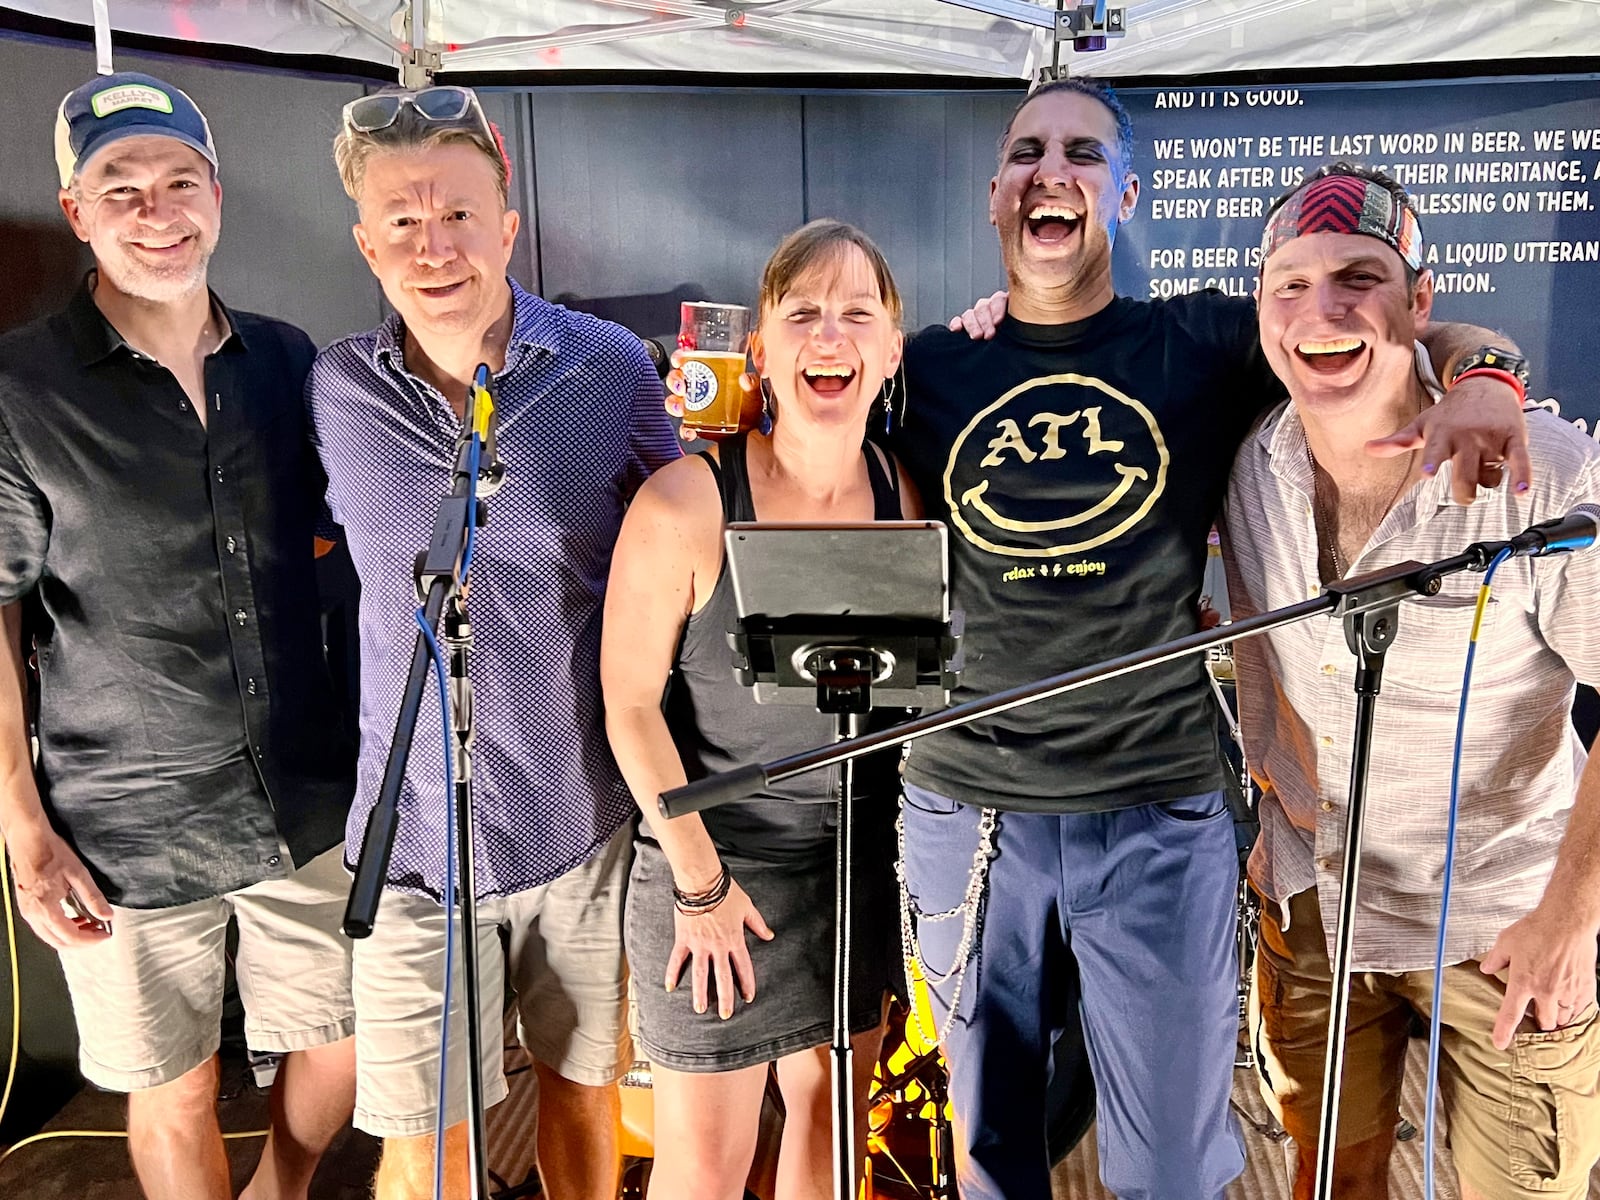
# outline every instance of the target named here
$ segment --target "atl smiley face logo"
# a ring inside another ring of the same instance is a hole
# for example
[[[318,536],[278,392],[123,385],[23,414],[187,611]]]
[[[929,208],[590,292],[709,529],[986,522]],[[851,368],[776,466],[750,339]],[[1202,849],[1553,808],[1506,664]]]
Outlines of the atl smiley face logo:
[[[955,526],[968,541],[992,553],[1011,557],[1044,558],[1083,553],[1116,539],[1143,520],[1165,489],[1170,456],[1158,423],[1146,406],[1098,379],[1070,373],[1035,378],[1012,388],[972,418],[954,443],[943,478],[945,500]]]

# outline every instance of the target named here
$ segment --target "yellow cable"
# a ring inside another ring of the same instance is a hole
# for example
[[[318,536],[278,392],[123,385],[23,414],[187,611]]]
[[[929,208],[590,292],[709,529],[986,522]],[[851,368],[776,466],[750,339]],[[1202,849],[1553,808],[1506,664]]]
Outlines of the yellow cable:
[[[25,1138],[12,1146],[0,1154],[0,1164],[17,1151],[32,1144],[52,1139],[67,1138],[95,1138],[104,1139],[127,1138],[128,1134],[124,1131],[76,1130],[45,1131]],[[267,1130],[257,1130],[222,1134],[223,1140],[234,1140],[267,1136]]]
[[[1478,641],[1480,629],[1483,618],[1490,595],[1490,586],[1487,581],[1480,586],[1469,642],[1474,643]]]
[[[494,403],[491,393],[474,382],[472,390],[474,399],[472,432],[477,434],[483,442],[487,441],[491,418],[494,412]]]
[[[8,863],[3,839],[0,839],[0,907],[4,913],[10,973],[11,994],[13,998],[9,1064],[4,1088],[0,1092],[0,1123],[4,1120],[15,1079],[20,1052],[21,999],[15,914],[12,905]],[[0,1164],[24,1147],[47,1140],[72,1137],[91,1138],[127,1138],[126,1131],[60,1130],[39,1133],[25,1138],[0,1153]],[[222,1134],[224,1141],[267,1136],[268,1129]]]

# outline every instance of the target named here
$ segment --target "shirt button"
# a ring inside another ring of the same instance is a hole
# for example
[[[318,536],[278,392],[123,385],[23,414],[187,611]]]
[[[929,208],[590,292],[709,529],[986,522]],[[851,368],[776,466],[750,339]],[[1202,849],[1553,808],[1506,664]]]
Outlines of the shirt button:
[[[1323,735],[1318,738],[1319,745],[1323,747],[1331,747],[1333,744],[1333,740],[1331,736]]]
[[[1325,812],[1330,812],[1334,810],[1334,806],[1333,802],[1327,800],[1323,800],[1320,805],[1321,810]]]
[[[1317,866],[1323,870],[1332,870],[1332,863],[1330,859],[1325,857],[1317,859]]]
[[[247,623],[248,615],[246,611],[242,608],[235,611],[234,617],[238,625],[243,626]]]
[[[257,692],[257,684],[255,679],[252,677],[246,680],[246,690],[251,695],[255,695]]]
[[[1322,664],[1321,670],[1323,674],[1331,676],[1336,674],[1338,669],[1336,665],[1331,663]]]
[[[269,867],[277,867],[281,861],[281,856],[274,854],[267,858],[266,863]]]
[[[178,404],[179,411],[188,411],[188,404],[186,400],[180,400]]]
[[[222,466],[217,466],[215,469],[215,479],[219,482],[223,481],[224,477],[224,472]]]
[[[232,554],[236,552],[237,544],[236,539],[231,536],[226,539],[226,549],[228,553]]]

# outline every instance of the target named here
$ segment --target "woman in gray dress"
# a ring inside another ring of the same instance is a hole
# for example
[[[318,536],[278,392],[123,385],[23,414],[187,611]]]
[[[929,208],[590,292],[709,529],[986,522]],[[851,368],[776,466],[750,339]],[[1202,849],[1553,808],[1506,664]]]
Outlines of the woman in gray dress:
[[[626,911],[626,943],[639,1007],[641,1042],[653,1065],[656,1157],[650,1185],[651,1200],[740,1200],[754,1152],[769,1065],[775,1062],[786,1113],[776,1193],[783,1200],[830,1194],[831,1128],[829,1043],[832,1007],[834,797],[830,773],[816,772],[770,788],[753,800],[667,821],[654,810],[659,793],[726,766],[768,759],[833,740],[833,719],[801,708],[758,705],[734,677],[726,633],[734,607],[720,537],[728,521],[859,521],[921,515],[916,497],[889,455],[862,437],[870,415],[891,393],[902,345],[900,298],[881,253],[861,232],[838,222],[817,221],[786,237],[765,268],[751,353],[770,421],[657,472],[638,493],[626,517],[613,559],[602,644],[602,676],[611,748],[644,813]],[[893,821],[894,761],[880,758],[857,773],[864,795],[858,806],[850,1017],[854,1050],[858,1145],[864,1147],[865,1093],[881,1037],[884,995],[899,966],[894,939]],[[670,682],[670,709],[686,718],[669,722],[662,703]]]

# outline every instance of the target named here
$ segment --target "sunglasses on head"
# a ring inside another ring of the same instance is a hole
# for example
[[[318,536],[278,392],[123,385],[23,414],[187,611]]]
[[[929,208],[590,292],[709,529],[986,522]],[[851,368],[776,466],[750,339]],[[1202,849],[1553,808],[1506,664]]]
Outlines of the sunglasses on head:
[[[402,109],[408,106],[424,119],[437,122],[455,122],[472,116],[487,134],[492,132],[474,92],[464,87],[441,85],[423,88],[380,92],[351,101],[343,108],[343,119],[347,129],[361,133],[371,133],[389,127],[397,120]]]

